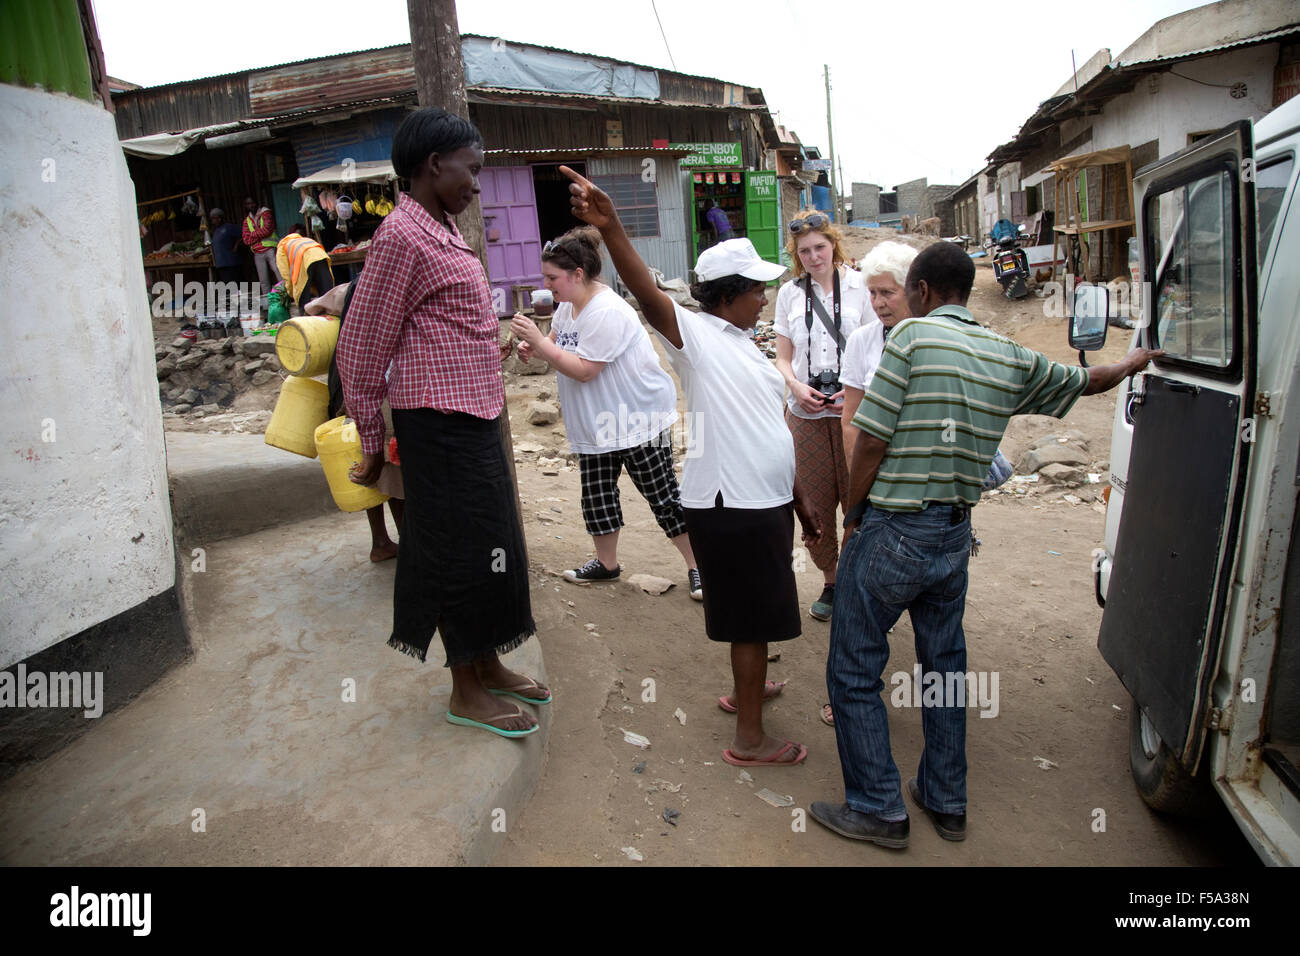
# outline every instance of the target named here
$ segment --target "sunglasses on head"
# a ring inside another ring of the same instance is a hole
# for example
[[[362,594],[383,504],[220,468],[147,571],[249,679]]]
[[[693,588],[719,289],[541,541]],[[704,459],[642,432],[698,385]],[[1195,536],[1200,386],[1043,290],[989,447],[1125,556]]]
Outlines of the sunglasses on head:
[[[830,220],[827,215],[820,213],[815,213],[802,218],[795,219],[790,222],[789,226],[791,233],[796,235],[806,229],[819,229],[830,224]]]

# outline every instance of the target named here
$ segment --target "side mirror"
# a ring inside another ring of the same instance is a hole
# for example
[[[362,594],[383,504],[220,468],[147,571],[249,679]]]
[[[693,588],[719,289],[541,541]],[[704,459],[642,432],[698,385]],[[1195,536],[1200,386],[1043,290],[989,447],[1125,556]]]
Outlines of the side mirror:
[[[1082,283],[1075,287],[1070,316],[1069,345],[1082,352],[1099,350],[1105,345],[1108,321],[1111,316],[1112,304],[1110,290],[1105,285]]]

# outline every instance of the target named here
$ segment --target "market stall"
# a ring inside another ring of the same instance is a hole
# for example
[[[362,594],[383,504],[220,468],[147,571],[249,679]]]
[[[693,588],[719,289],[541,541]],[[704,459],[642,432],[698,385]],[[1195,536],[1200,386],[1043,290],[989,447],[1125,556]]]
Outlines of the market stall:
[[[335,282],[347,282],[358,272],[365,259],[370,239],[384,217],[395,208],[398,196],[396,174],[390,161],[365,161],[337,164],[296,180],[292,185],[300,190],[302,201],[300,212],[307,231],[318,239],[328,252]]]
[[[154,249],[144,252],[145,271],[203,269],[206,278],[211,278],[210,272],[213,262],[207,238],[207,222],[200,189],[190,190],[137,203],[141,237],[146,245],[153,245]],[[184,238],[186,233],[197,234]]]

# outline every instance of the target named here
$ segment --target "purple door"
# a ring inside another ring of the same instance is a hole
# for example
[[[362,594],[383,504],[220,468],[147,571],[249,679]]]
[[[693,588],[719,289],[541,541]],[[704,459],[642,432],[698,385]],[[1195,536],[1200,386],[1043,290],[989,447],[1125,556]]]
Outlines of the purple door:
[[[532,170],[529,166],[511,167],[485,167],[479,172],[480,198],[483,211],[489,281],[494,290],[493,297],[500,315],[512,314],[515,308],[510,289],[512,285],[531,285],[539,289],[543,287],[541,272],[541,245]]]

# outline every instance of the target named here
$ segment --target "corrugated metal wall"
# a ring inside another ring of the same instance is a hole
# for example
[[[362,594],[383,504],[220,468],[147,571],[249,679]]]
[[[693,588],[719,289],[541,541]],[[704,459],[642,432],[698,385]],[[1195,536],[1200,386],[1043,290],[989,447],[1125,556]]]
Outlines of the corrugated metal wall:
[[[339,103],[385,97],[414,90],[414,64],[409,45],[404,45],[261,70],[248,74],[248,99],[252,117],[266,117]]]
[[[82,99],[94,100],[90,66],[87,56],[87,44],[77,0],[5,0],[0,6],[0,82],[30,87],[39,86],[49,91],[65,92]]]
[[[683,204],[684,198],[683,171],[669,160],[659,159],[656,170],[656,193],[659,209],[660,237],[640,238],[630,240],[647,265],[657,268],[669,279],[688,276],[689,238]],[[623,174],[642,175],[643,169],[641,158],[594,158],[587,161],[587,170],[590,177]],[[604,258],[603,270],[608,280],[612,281],[615,273],[607,252]]]
[[[233,74],[164,87],[128,91],[114,95],[113,99],[119,140],[160,132],[176,132],[249,118],[248,72]]]
[[[589,148],[606,146],[606,119],[622,119],[624,145],[650,147],[655,139],[669,139],[675,142],[719,142],[740,140],[741,136],[728,129],[728,114],[720,111],[632,107],[603,107],[599,110],[581,110],[487,104],[470,104],[471,116],[484,137],[487,148]],[[511,165],[515,160],[505,160],[498,164]]]
[[[406,111],[398,109],[371,113],[342,122],[319,126],[304,126],[289,130],[287,134],[293,145],[300,176],[306,176],[349,159],[359,162],[390,159],[393,137]]]

